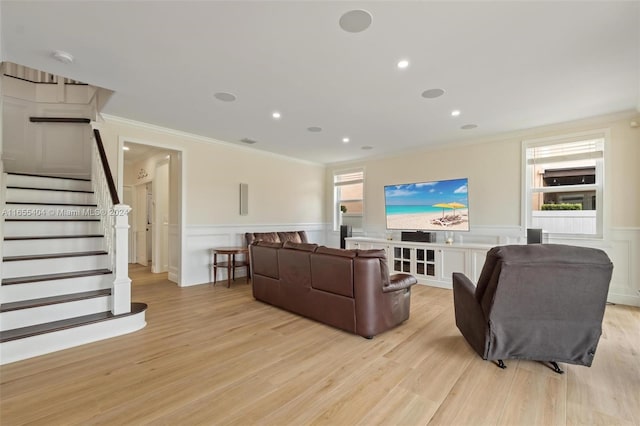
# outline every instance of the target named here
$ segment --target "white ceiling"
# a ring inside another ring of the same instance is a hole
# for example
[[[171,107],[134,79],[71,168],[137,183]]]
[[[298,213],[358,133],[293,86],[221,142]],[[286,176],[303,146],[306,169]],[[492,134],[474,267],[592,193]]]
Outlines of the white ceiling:
[[[152,146],[133,143],[126,143],[125,146],[130,149],[124,151],[123,153],[125,164],[134,164],[137,162],[148,159],[153,156],[161,154],[168,155],[170,151]]]
[[[0,4],[2,59],[100,86],[116,91],[102,112],[236,143],[244,137],[259,141],[251,147],[315,162],[330,163],[490,135],[613,112],[636,109],[640,106],[640,1],[560,2],[304,1],[124,1],[45,1],[4,1]],[[337,24],[342,14],[353,9],[365,9],[372,15],[372,25],[362,33],[347,33]],[[64,50],[75,56],[74,64],[63,64],[50,57],[53,50]],[[446,93],[435,100],[421,97],[423,90],[441,87]],[[230,92],[237,96],[236,102],[222,102],[213,97],[216,92]],[[405,57],[411,64],[401,71],[395,64]],[[469,123],[479,126],[471,131],[459,128]],[[324,129],[315,134],[306,130],[313,125]],[[283,115],[278,121],[270,116],[275,109]],[[459,117],[450,117],[453,108],[462,111]],[[345,145],[341,139],[347,135],[351,141]]]

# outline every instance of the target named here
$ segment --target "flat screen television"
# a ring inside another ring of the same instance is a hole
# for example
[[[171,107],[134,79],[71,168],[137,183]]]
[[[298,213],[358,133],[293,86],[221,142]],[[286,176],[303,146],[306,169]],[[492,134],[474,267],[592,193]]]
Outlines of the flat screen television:
[[[446,231],[469,231],[468,178],[455,179],[384,186],[386,221],[386,227],[390,230]]]

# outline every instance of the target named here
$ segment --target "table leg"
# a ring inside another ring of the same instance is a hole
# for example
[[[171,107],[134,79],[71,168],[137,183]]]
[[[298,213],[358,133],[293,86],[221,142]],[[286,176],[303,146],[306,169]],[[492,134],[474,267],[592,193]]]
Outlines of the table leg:
[[[232,274],[233,266],[233,261],[234,255],[232,254],[228,254],[227,257],[227,274],[228,288],[230,288]]]
[[[217,275],[217,253],[214,252],[213,257],[213,273],[214,277],[213,282],[214,286],[215,286]]]

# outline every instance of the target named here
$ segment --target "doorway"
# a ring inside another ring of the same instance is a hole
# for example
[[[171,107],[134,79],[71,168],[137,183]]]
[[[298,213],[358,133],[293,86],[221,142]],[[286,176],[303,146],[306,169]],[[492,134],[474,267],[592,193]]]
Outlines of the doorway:
[[[152,273],[168,272],[168,280],[181,284],[182,224],[182,155],[181,151],[125,139],[121,139],[122,148],[127,146],[128,150],[122,149],[123,166],[119,176],[125,201],[132,209],[130,214],[129,247],[129,262],[150,267]]]

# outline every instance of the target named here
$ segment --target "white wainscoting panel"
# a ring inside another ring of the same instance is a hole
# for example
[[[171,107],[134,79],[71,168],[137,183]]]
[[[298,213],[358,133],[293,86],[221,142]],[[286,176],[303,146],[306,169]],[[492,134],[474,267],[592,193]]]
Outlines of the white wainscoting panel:
[[[610,258],[614,266],[613,275],[610,285],[608,301],[614,303],[636,306],[640,306],[640,228],[611,228],[609,232],[609,237],[605,240],[566,240],[549,238],[548,243],[565,244],[598,248],[604,250]]]
[[[247,232],[269,232],[305,230],[310,242],[325,245],[326,224],[319,223],[315,224],[288,224],[266,225],[190,225],[186,226],[185,251],[183,270],[183,278],[182,286],[198,285],[213,282],[212,257],[212,249],[216,247],[246,246],[244,235]],[[217,280],[226,280],[226,271],[219,269]],[[245,277],[246,270],[237,269],[236,277]]]
[[[612,260],[614,267],[608,298],[609,302],[635,306],[640,306],[640,228],[609,228],[607,240],[575,239],[556,239],[545,236],[544,243],[564,244],[597,248],[604,250]],[[472,243],[498,245],[519,244],[526,244],[526,237],[523,229],[517,226],[474,226],[471,232],[455,232],[454,243]],[[390,235],[393,240],[400,240],[401,236],[399,230],[390,232],[383,228],[372,228],[365,232],[353,233],[354,237],[386,238]],[[332,230],[330,224],[327,229],[327,245],[339,248],[339,233]],[[444,241],[444,232],[438,232],[437,237],[438,242]]]
[[[305,230],[311,242],[339,248],[339,233],[332,230],[331,224],[311,224],[253,225],[192,225],[186,227],[184,278],[183,286],[187,286],[212,282],[212,260],[211,249],[215,247],[232,246],[244,246],[244,232],[264,232]],[[563,240],[551,239],[544,242],[593,247],[602,249],[608,254],[614,265],[614,271],[610,287],[609,302],[635,306],[640,306],[640,228],[615,228],[610,230],[608,240]],[[516,226],[502,227],[476,227],[472,232],[455,234],[465,243],[476,243],[502,245],[509,244],[525,244],[526,239],[521,228]],[[374,232],[358,233],[353,236],[365,236],[375,238],[386,238],[387,234],[385,228]],[[226,271],[219,271],[219,280],[226,280]],[[400,232],[390,234],[394,240],[400,240]],[[237,276],[243,276],[244,272],[239,269]]]

